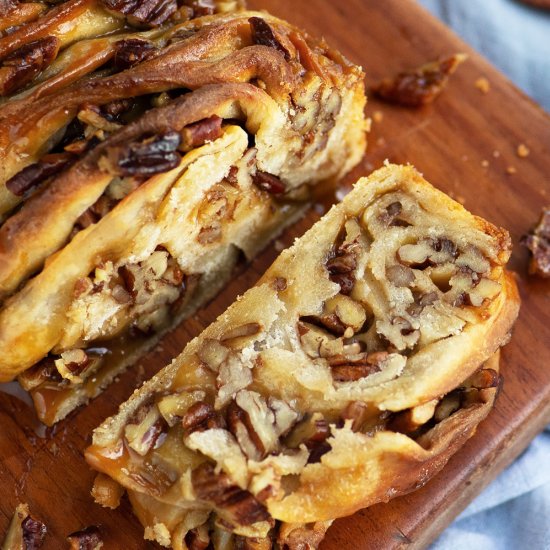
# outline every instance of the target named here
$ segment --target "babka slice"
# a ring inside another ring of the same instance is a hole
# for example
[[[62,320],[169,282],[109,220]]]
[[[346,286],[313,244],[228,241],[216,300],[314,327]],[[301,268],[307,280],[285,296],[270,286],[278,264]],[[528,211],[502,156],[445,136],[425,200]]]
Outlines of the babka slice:
[[[195,548],[193,540],[219,548],[300,548],[304,540],[315,548],[332,520],[422,486],[472,434],[491,408],[499,382],[497,351],[506,343],[518,311],[519,299],[513,278],[504,268],[511,252],[508,233],[477,217],[426,182],[413,168],[388,165],[357,184],[354,190],[277,259],[254,288],[250,289],[198,337],[189,343],[179,357],[133,395],[116,414],[97,429],[85,458],[100,473],[94,493],[100,496],[108,475],[126,490],[148,537],[174,549]]]

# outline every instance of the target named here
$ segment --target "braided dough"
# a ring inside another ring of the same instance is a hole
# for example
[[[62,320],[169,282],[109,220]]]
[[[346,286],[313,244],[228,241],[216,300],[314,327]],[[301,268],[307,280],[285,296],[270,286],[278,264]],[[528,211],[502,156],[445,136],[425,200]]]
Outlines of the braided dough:
[[[89,464],[124,487],[149,538],[176,549],[194,548],[193,541],[212,542],[215,548],[250,547],[316,547],[332,520],[422,486],[472,434],[491,408],[499,382],[497,351],[507,342],[520,303],[513,278],[503,269],[511,253],[508,233],[477,217],[426,182],[413,168],[389,165],[357,183],[354,190],[277,259],[261,280],[184,349],[183,353],[131,397],[112,418],[96,429],[86,457]]]

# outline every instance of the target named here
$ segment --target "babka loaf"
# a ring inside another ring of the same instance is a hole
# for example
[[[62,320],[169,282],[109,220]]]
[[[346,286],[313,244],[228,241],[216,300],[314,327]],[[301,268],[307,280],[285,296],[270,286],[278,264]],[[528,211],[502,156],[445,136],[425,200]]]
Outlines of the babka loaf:
[[[357,183],[354,190],[277,259],[260,280],[199,336],[189,343],[180,356],[137,391],[114,416],[97,428],[85,458],[99,473],[94,491],[99,503],[112,506],[117,484],[127,491],[136,514],[145,527],[146,537],[173,548],[316,548],[332,520],[422,486],[472,434],[491,408],[499,383],[497,350],[507,342],[520,305],[514,280],[504,269],[511,251],[508,233],[473,215],[425,181],[413,168],[389,165]]]
[[[52,424],[95,395],[124,368],[153,345],[163,333],[209,299],[226,283],[241,252],[249,259],[303,211],[313,185],[338,178],[359,162],[366,147],[363,72],[327,46],[268,14],[239,10],[200,17],[146,31],[118,34],[92,40],[104,57],[96,64],[83,64],[85,39],[68,46],[58,59],[0,106],[0,305],[0,381],[16,378],[32,395],[41,421]],[[28,34],[34,41],[58,14],[75,6],[105,6],[103,2],[67,2],[53,7],[28,26]],[[238,2],[216,2],[218,9],[240,6]],[[24,35],[25,25],[0,40]],[[82,70],[73,82],[75,64]]]

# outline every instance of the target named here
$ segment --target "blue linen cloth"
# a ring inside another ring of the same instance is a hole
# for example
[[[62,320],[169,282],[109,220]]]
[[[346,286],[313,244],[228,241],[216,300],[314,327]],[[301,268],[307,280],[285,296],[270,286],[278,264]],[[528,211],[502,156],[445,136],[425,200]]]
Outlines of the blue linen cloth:
[[[466,508],[432,546],[430,550],[550,550],[550,426],[538,436],[521,456]],[[550,112],[550,12],[528,7],[515,0],[419,0],[420,3],[441,19],[474,48],[485,56],[527,94]]]

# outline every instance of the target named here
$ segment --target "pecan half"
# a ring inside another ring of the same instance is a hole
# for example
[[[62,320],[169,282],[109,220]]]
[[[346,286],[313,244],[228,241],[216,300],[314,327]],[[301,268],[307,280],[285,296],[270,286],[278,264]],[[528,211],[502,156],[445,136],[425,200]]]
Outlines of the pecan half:
[[[57,56],[60,46],[60,40],[54,36],[48,36],[38,40],[28,43],[6,57],[3,61],[0,71],[0,95],[4,96],[12,93],[16,90],[21,88],[30,82],[43,70],[50,65]]]
[[[419,107],[433,102],[442,91],[447,83],[449,77],[466,58],[465,54],[456,54],[447,58],[425,64],[415,69],[402,72],[392,78],[386,78],[373,88],[374,93],[382,99],[388,102],[410,107]]]
[[[119,70],[124,70],[153,57],[154,57],[158,50],[152,43],[144,39],[132,38],[125,39],[114,42],[114,50],[113,65]]]
[[[76,159],[75,155],[68,153],[53,154],[46,155],[39,161],[26,167],[12,177],[6,182],[6,186],[9,191],[18,196],[22,196],[28,191],[42,183],[50,177],[60,172],[65,168],[71,165]]]
[[[277,38],[273,30],[270,26],[264,19],[257,17],[250,17],[249,22],[251,27],[252,39],[255,44],[271,47],[281,52],[288,62],[291,58],[290,53],[281,43]]]
[[[538,275],[546,278],[550,278],[550,207],[544,207],[539,222],[532,232],[522,238],[521,242],[531,253],[531,257],[529,265],[529,273]]]
[[[222,125],[223,119],[215,115],[213,116],[196,122],[185,127],[182,131],[182,142],[180,148],[183,151],[189,151],[194,148],[204,145],[205,143],[213,141],[222,136]]]
[[[273,195],[280,195],[285,193],[286,189],[284,182],[277,177],[273,175],[266,172],[257,171],[252,177],[254,184],[261,189]]]
[[[127,20],[130,25],[155,27],[161,25],[177,12],[178,6],[176,0],[102,0],[103,5],[112,12],[126,16]]]
[[[70,544],[71,550],[100,550],[103,546],[103,542],[99,528],[96,526],[89,526],[84,529],[68,535],[67,539]]]
[[[213,406],[203,401],[201,401],[191,406],[182,418],[182,424],[184,431],[184,436],[187,437],[192,433],[199,431],[204,431],[210,429],[225,427],[225,423],[222,417],[214,410]]]
[[[132,143],[123,149],[109,151],[108,156],[102,159],[103,168],[114,175],[125,176],[138,176],[149,177],[156,174],[168,171],[178,166],[181,160],[181,156],[177,150],[181,142],[181,137],[179,133],[174,131],[168,131],[155,137]]]
[[[225,473],[216,473],[214,465],[208,463],[204,463],[192,471],[191,476],[192,485],[198,499],[215,505],[223,515],[241,525],[250,525],[262,521],[270,520],[270,515],[266,507],[249,492],[242,489],[233,483]]]

